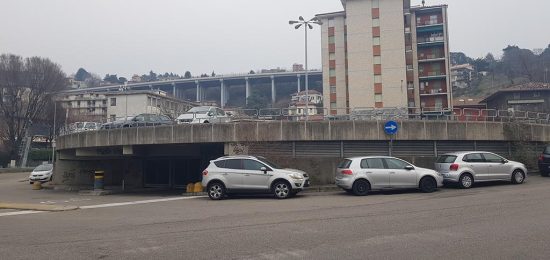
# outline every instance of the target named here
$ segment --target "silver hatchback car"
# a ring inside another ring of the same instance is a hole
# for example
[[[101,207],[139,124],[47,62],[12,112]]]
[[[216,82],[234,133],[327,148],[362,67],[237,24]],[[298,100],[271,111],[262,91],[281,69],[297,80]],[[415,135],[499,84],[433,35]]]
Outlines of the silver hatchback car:
[[[433,170],[417,167],[403,160],[392,157],[357,157],[345,159],[338,165],[335,181],[337,186],[352,194],[359,196],[366,196],[370,190],[379,190],[403,188],[417,188],[428,193],[436,191],[438,187],[443,186],[443,179],[442,175]]]
[[[443,174],[445,182],[454,183],[458,183],[461,188],[468,189],[472,187],[475,182],[502,181],[510,181],[515,184],[520,184],[524,182],[527,177],[527,170],[524,164],[517,162],[508,160],[494,153],[477,151],[473,152],[464,152],[450,153],[439,156],[435,164],[435,169],[439,172]]]
[[[310,185],[308,174],[302,171],[294,169],[286,169],[282,168],[262,157],[246,156],[227,156],[211,161],[209,165],[203,172],[202,186],[206,187],[209,197],[214,200],[222,200],[227,194],[236,193],[273,193],[277,199],[285,199],[295,195]]]

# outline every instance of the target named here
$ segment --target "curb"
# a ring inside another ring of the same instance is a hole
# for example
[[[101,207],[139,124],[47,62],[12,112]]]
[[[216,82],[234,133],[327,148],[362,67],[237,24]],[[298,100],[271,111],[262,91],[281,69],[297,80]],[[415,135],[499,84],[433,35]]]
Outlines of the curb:
[[[70,206],[48,205],[36,204],[14,203],[1,203],[0,201],[0,209],[6,209],[23,210],[27,210],[44,211],[55,212],[70,211],[79,209],[79,207],[77,206]]]
[[[306,188],[302,193],[310,193],[323,192],[342,191],[342,188],[338,187],[335,185],[331,185],[327,186],[314,186]]]

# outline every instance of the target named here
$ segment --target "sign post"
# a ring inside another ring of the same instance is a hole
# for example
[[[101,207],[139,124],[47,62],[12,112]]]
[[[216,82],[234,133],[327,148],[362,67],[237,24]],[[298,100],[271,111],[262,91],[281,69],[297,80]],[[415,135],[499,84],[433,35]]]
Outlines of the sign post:
[[[390,141],[389,156],[392,156],[393,150],[393,139],[394,137],[397,133],[399,129],[398,123],[394,121],[388,121],[384,126],[384,130],[386,134],[390,136]]]

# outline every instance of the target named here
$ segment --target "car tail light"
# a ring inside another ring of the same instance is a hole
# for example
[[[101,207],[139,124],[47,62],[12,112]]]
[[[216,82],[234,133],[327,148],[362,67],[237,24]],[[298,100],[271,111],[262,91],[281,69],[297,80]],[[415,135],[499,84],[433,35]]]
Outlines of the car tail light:
[[[348,175],[353,175],[353,171],[349,169],[344,169],[346,170],[341,170],[341,174]]]
[[[541,154],[538,159],[541,163],[542,162],[544,161],[544,156]]]
[[[206,170],[205,169],[202,173],[203,177],[204,176],[208,175],[208,171]]]
[[[450,171],[457,171],[459,168],[459,164],[451,164],[450,167]]]

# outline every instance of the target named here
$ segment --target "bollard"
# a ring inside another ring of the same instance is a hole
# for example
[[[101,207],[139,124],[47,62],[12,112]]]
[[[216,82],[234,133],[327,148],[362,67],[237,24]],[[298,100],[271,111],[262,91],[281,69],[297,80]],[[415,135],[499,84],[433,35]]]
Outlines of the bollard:
[[[202,183],[200,182],[198,182],[194,184],[194,188],[193,192],[196,193],[204,192],[203,191]]]
[[[187,186],[186,193],[193,193],[194,188],[194,184],[193,183],[189,183]]]
[[[42,188],[42,183],[39,181],[35,181],[32,186],[32,189],[35,190],[41,190]]]
[[[104,188],[104,171],[95,171],[94,182],[94,190],[103,190]]]

